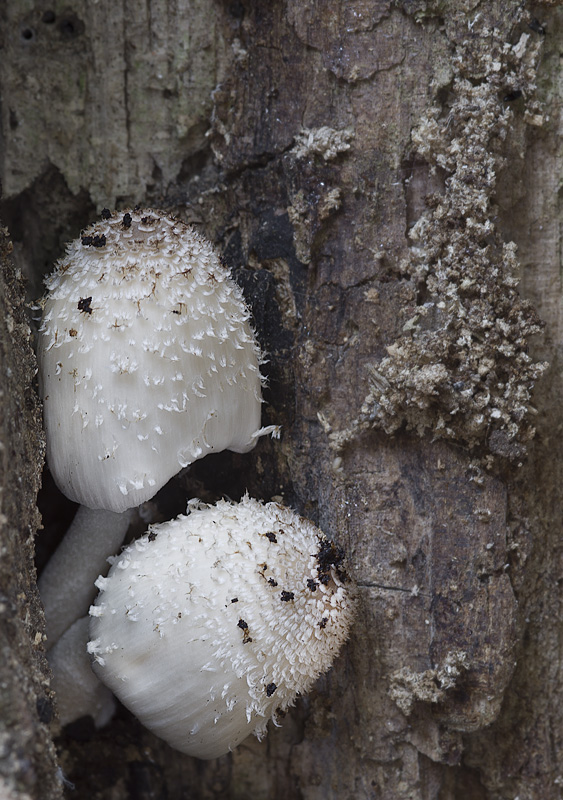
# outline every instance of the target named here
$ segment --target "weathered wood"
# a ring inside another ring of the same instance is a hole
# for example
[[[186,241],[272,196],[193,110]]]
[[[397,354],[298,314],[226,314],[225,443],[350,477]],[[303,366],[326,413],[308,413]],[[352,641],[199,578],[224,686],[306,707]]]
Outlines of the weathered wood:
[[[186,793],[195,798],[413,798],[428,799],[559,798],[563,755],[558,640],[561,510],[560,313],[558,199],[560,144],[558,87],[560,14],[545,5],[532,12],[514,0],[485,3],[387,2],[383,0],[183,3],[75,2],[46,22],[43,11],[15,1],[7,3],[8,59],[2,60],[5,214],[16,239],[16,255],[33,282],[70,236],[93,217],[95,206],[142,202],[169,207],[214,237],[253,305],[258,333],[270,356],[266,420],[283,424],[282,444],[262,441],[249,456],[223,455],[197,465],[160,499],[163,513],[181,512],[185,494],[236,496],[246,488],[262,498],[280,494],[345,546],[358,588],[359,613],[350,641],[334,668],[262,743],[251,740],[217,763],[202,763],[174,753],[123,712],[100,733],[80,725],[60,737],[62,770],[77,785],[72,797],[166,797]],[[547,327],[534,341],[537,319],[516,293],[512,272],[518,266],[508,242],[517,242],[522,296],[531,300]],[[498,324],[496,338],[487,339],[485,323]],[[544,360],[551,364],[534,390]]]
[[[39,404],[32,386],[35,374],[34,357],[29,343],[30,332],[23,303],[23,287],[21,278],[11,261],[12,244],[3,225],[0,230],[0,587],[0,797],[7,799],[52,800],[62,796],[62,785],[57,776],[55,754],[48,726],[54,714],[43,644],[44,619],[35,584],[33,554],[34,534],[40,523],[36,500],[44,454]]]

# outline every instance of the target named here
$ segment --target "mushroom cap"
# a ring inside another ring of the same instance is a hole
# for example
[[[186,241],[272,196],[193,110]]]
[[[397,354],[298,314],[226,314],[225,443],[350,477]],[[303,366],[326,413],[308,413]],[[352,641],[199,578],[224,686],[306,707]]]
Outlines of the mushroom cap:
[[[241,290],[230,277],[210,243],[189,226],[158,211],[144,209],[111,214],[85,230],[80,238],[69,244],[66,254],[46,282],[47,289],[38,341],[39,376],[44,405],[48,463],[56,483],[67,497],[86,506],[119,512],[148,500],[181,468],[211,452],[229,449],[243,453],[253,448],[260,425],[261,392],[260,355]]]
[[[313,524],[277,503],[263,504],[246,496],[240,503],[221,501],[214,506],[190,504],[191,514],[155,526],[116,557],[107,578],[99,578],[100,594],[91,610],[89,651],[94,657],[93,668],[98,676],[143,723],[177,750],[205,759],[217,757],[233,749],[252,732],[261,738],[269,720],[292,704],[297,695],[306,692],[321,673],[328,669],[347,636],[352,615],[352,604],[342,565],[343,554]]]

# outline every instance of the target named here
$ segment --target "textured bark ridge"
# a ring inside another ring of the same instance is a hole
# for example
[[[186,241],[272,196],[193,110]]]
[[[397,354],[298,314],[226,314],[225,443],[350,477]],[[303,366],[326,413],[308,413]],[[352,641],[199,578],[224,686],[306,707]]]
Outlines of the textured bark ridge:
[[[84,722],[59,734],[61,765],[81,798],[176,797],[281,800],[376,798],[386,800],[556,800],[561,792],[563,749],[560,631],[561,415],[559,229],[560,119],[560,13],[546,4],[531,8],[513,0],[482,3],[385,0],[179,3],[74,2],[52,16],[10,0],[6,14],[13,71],[2,59],[5,215],[14,232],[16,256],[32,282],[94,216],[96,206],[139,203],[164,207],[202,228],[218,245],[252,306],[257,331],[270,360],[263,424],[282,424],[282,444],[263,440],[248,456],[222,455],[200,462],[158,501],[169,516],[184,510],[186,493],[206,500],[248,492],[266,499],[280,495],[345,548],[358,588],[359,611],[349,643],[333,668],[261,743],[250,739],[227,757],[205,764],[170,751],[122,709],[109,727],[97,732]]]
[[[35,361],[29,342],[29,329],[23,304],[23,284],[10,259],[12,247],[6,228],[0,228],[0,373],[2,377],[0,393],[0,680],[0,738],[2,743],[0,757],[0,796],[7,799],[52,800],[62,796],[62,785],[57,777],[54,748],[50,738],[48,725],[54,714],[43,647],[43,616],[35,586],[35,570],[33,564],[33,536],[41,521],[36,508],[36,499],[44,452],[39,405],[32,387],[35,371]]]

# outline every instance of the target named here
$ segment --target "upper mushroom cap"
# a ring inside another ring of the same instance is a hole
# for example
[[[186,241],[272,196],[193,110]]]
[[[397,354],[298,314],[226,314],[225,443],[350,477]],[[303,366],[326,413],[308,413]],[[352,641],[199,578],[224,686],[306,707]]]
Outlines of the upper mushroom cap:
[[[56,483],[67,497],[89,507],[120,511],[138,505],[153,496],[178,470],[210,452],[228,449],[243,453],[253,448],[260,425],[261,390],[260,355],[240,288],[230,277],[210,243],[189,226],[158,211],[144,209],[104,215],[104,219],[86,229],[80,239],[74,240],[48,280],[38,344],[39,377],[43,396],[48,462]]]
[[[91,610],[89,652],[95,656],[94,669],[98,676],[147,727],[180,751],[202,758],[213,758],[228,752],[250,734],[263,735],[269,719],[287,708],[330,665],[347,636],[353,609],[342,565],[343,554],[313,524],[277,503],[264,504],[246,497],[239,504],[222,501],[215,506],[192,506],[191,514],[156,526],[117,556],[107,578],[98,579],[99,595]]]

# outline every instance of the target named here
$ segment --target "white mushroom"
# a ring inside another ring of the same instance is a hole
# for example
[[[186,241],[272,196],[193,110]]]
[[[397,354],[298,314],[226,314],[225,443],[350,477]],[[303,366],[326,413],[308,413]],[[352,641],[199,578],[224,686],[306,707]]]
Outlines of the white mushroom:
[[[68,245],[67,253],[48,280],[38,343],[39,377],[44,406],[48,464],[56,483],[65,495],[89,509],[104,509],[118,515],[152,497],[177,471],[209,453],[228,449],[243,453],[254,447],[258,436],[273,429],[260,429],[261,388],[260,355],[241,290],[223,267],[213,247],[191,227],[156,210],[131,210],[120,214],[103,211],[102,220],[85,230],[81,238]],[[92,597],[90,588],[109,554],[115,553],[125,532],[115,530],[107,514],[101,522],[95,512],[83,512],[59,555],[46,569],[40,582],[51,644],[77,618],[86,612]],[[75,595],[67,604],[56,601],[64,591],[65,575],[78,572],[86,594]],[[89,518],[98,531],[90,540],[91,560],[84,564],[84,540],[87,535],[81,524]]]
[[[239,504],[222,501],[215,506],[189,504],[190,514],[150,528],[149,533],[125,548],[115,561],[107,577],[98,579],[100,593],[91,611],[89,652],[94,656],[94,671],[143,724],[175,748],[203,759],[215,758],[233,749],[252,732],[261,738],[269,720],[292,704],[331,664],[348,634],[353,609],[342,564],[343,554],[314,525],[278,503],[263,504],[246,496]]]

